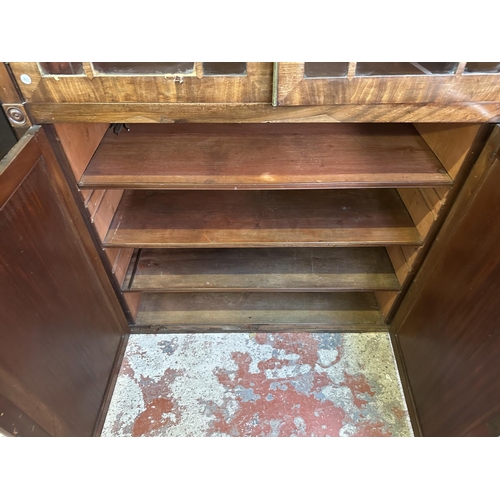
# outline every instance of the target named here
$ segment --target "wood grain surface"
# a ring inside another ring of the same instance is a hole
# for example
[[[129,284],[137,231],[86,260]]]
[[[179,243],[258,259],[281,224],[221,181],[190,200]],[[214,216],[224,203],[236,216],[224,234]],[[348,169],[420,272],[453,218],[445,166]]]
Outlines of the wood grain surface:
[[[346,190],[253,191],[125,191],[104,242],[105,246],[158,247],[197,247],[201,248],[220,247],[289,247],[370,246],[400,244],[419,244],[421,240],[416,228],[396,191],[391,189]]]
[[[152,125],[139,124],[131,126],[131,132],[116,135],[109,129],[79,182],[83,188],[175,189],[306,189],[449,185],[452,181],[444,168],[413,126],[408,124],[161,124]]]
[[[498,394],[500,390],[500,372],[498,358],[500,347],[499,323],[500,317],[499,301],[500,263],[500,198],[497,193],[500,182],[500,161],[497,156],[500,146],[500,130],[498,127],[477,162],[414,282],[396,315],[390,330],[398,336],[423,432],[427,436],[443,436],[484,435],[483,430],[500,415]]]
[[[93,103],[142,102],[175,103],[179,102],[190,103],[224,103],[239,102],[243,103],[262,102],[271,102],[272,80],[272,62],[248,62],[245,76],[203,76],[203,74],[179,75],[146,75],[106,75],[93,73],[92,77],[82,76],[42,75],[36,62],[14,62],[10,65],[26,101],[33,103]],[[31,81],[26,85],[21,79],[21,74],[28,74]]]
[[[278,105],[291,105],[308,106],[342,104],[352,104],[433,103],[442,103],[487,101],[494,102],[500,101],[500,74],[436,75],[360,76],[351,79],[345,78],[304,78],[304,62],[278,63]]]
[[[390,122],[407,123],[480,123],[500,121],[500,102],[473,101],[475,102],[430,103],[422,104],[407,103],[371,104],[344,104],[324,106],[286,106],[274,107],[270,104],[204,104],[160,103],[156,102],[140,103],[72,103],[61,104],[53,102],[39,103],[30,103],[25,106],[36,123],[75,122],[84,123],[96,122],[155,123],[199,122],[208,123],[235,123],[326,122],[386,123]]]
[[[2,320],[0,331],[0,393],[51,436],[91,436],[96,423],[122,333],[128,332],[128,326],[116,296],[106,277],[93,242],[79,213],[65,177],[40,127],[33,127],[0,163],[0,316]]]
[[[260,325],[271,325],[273,329],[280,328],[284,331],[289,327],[302,327],[306,332],[308,327],[323,328],[327,331],[385,331],[386,327],[383,323],[375,300],[372,293],[227,293],[145,293],[143,297],[136,325],[161,325],[162,328],[187,326],[194,330],[198,327],[210,327],[218,326],[225,330],[234,327],[252,329]]]
[[[285,249],[281,248],[265,249],[145,249],[141,251],[138,262],[133,264],[134,273],[129,276],[130,280],[125,289],[144,291],[252,291],[312,291],[316,292],[333,291],[398,290],[399,284],[385,248],[301,248]]]

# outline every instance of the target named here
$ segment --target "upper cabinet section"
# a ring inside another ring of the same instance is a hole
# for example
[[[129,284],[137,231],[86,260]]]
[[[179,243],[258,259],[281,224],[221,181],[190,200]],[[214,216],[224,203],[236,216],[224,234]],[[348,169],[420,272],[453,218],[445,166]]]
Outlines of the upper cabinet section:
[[[272,63],[233,62],[229,63],[210,62],[44,62],[37,63],[10,63],[11,68],[24,97],[28,103],[270,103],[272,95]]]
[[[490,102],[500,102],[500,63],[471,62],[310,62],[303,63],[278,63],[277,78],[277,105],[289,106],[348,105],[407,104],[436,104],[443,105],[455,103]]]
[[[0,70],[0,100],[19,109],[24,106],[33,123],[76,122],[172,123],[179,122],[235,123],[254,122],[412,122],[468,122],[472,123],[495,122],[500,121],[500,62],[329,62],[283,63],[261,62],[40,62],[28,63],[10,62],[8,66],[0,65],[16,96],[18,87],[22,95],[13,101],[3,90]]]

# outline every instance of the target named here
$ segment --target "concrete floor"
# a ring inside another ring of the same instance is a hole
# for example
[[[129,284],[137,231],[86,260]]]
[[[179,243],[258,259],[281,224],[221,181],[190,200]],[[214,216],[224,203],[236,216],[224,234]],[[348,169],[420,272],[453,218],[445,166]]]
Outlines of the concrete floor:
[[[103,430],[102,436],[411,436],[412,432],[388,334],[378,333],[350,334],[309,333],[293,334],[225,334],[131,335]]]

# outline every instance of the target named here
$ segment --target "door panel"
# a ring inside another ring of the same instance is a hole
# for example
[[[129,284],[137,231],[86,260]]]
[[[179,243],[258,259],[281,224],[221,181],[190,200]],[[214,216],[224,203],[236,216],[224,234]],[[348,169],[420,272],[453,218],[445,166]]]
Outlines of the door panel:
[[[102,265],[57,162],[41,127],[32,127],[0,163],[0,393],[51,436],[89,436],[93,433],[122,337],[128,330],[128,325],[110,283],[106,283],[100,269]]]
[[[198,62],[180,63],[25,63],[11,62],[10,66],[26,101],[31,103],[270,103],[272,90],[272,63],[204,63]]]
[[[500,63],[460,63],[456,62],[440,63],[433,62],[429,63],[390,62],[380,63],[369,62],[347,63],[309,63],[278,63],[278,89],[277,100],[279,105],[289,106],[318,105],[338,105],[409,104],[430,103],[442,105],[454,103],[495,102],[500,101]]]
[[[463,436],[500,435],[500,325],[500,160],[498,156],[500,148],[500,126],[496,127],[469,176],[416,278],[397,313],[390,331],[397,335],[403,356],[410,386],[424,436]]]

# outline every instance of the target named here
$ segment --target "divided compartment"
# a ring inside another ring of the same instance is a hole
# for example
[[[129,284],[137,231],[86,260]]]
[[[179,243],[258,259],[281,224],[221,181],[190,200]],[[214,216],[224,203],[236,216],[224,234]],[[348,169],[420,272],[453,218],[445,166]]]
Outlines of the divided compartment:
[[[105,247],[168,248],[245,248],[268,247],[316,247],[410,245],[421,244],[421,238],[398,193],[393,189],[369,189],[363,190],[342,190],[254,191],[200,191],[126,190],[121,200],[104,241]]]
[[[77,183],[109,128],[109,124],[96,123],[88,124],[56,123],[54,127],[63,151]],[[100,241],[101,245],[123,194],[124,190],[88,189],[81,189],[80,193],[90,220]],[[122,285],[133,253],[133,249],[106,248],[102,247],[108,261],[108,266],[118,285],[118,289]],[[134,321],[137,316],[141,297],[140,293],[127,292],[122,294],[126,305],[128,316]]]
[[[385,187],[451,186],[452,179],[423,139],[411,124],[299,124],[295,123],[265,124],[133,124],[129,132],[123,132],[116,136],[110,128],[79,181],[80,188],[108,189],[227,190],[321,189]]]
[[[368,124],[132,124],[132,130],[117,135],[100,124],[89,125],[84,138],[101,135],[86,161],[81,161],[74,173],[114,274],[139,326],[194,331],[215,327],[234,329],[287,328],[283,317],[294,318],[296,328],[344,328],[348,331],[377,331],[387,321],[418,268],[422,253],[479,127],[474,125],[452,125]],[[246,316],[248,310],[257,311],[249,323]],[[345,323],[349,315],[351,310],[351,330]],[[87,126],[76,125],[57,125],[56,128]],[[313,319],[319,306],[318,321]],[[96,200],[99,207],[91,213]]]
[[[225,248],[205,249],[141,249],[130,262],[128,274],[123,287],[123,291],[168,292],[341,292],[383,290],[399,290],[400,286],[385,248],[255,248],[233,249]]]
[[[137,321],[139,327],[155,326],[154,331],[178,332],[237,331],[288,331],[327,331],[331,332],[386,331],[387,327],[382,319],[373,293],[238,293],[145,293],[142,302]]]

